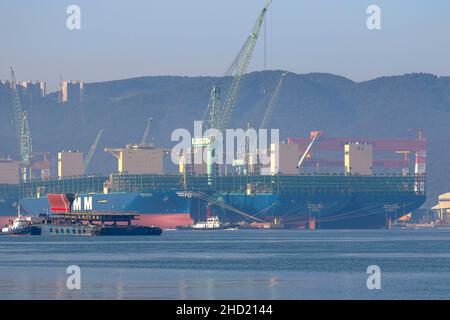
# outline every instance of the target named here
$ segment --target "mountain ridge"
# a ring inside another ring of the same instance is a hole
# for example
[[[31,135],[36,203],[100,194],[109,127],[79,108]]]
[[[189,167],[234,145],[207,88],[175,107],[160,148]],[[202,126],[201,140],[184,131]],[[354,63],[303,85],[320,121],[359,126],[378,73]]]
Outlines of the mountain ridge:
[[[285,139],[289,136],[308,136],[310,130],[323,130],[327,136],[338,136],[384,138],[411,138],[415,136],[410,129],[423,128],[427,138],[428,150],[428,206],[436,202],[436,195],[450,191],[448,160],[450,153],[445,146],[449,144],[450,102],[450,77],[421,73],[379,77],[371,80],[357,82],[341,76],[325,73],[296,74],[290,72],[286,78],[269,127],[280,128],[281,139]],[[127,143],[138,142],[145,126],[147,117],[152,115],[154,119],[151,131],[152,141],[156,146],[170,147],[170,133],[177,128],[192,129],[194,120],[201,120],[208,101],[211,86],[221,84],[223,97],[231,81],[230,77],[195,76],[145,76],[133,78],[90,83],[86,83],[83,102],[79,104],[57,104],[57,93],[52,93],[31,105],[23,104],[28,113],[35,151],[81,150],[86,153],[99,129],[105,128],[104,134],[88,172],[108,173],[114,169],[115,160],[112,156],[101,151],[105,146],[122,146]],[[283,70],[253,72],[246,75],[229,126],[245,128],[248,122],[258,126],[273,91]],[[9,96],[0,94],[0,154],[17,156],[11,106]]]

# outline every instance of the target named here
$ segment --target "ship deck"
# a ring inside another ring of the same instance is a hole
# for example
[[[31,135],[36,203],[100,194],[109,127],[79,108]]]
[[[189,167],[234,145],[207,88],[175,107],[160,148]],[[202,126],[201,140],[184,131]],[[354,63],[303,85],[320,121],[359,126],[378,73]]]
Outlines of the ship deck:
[[[275,194],[299,194],[306,195],[329,194],[407,194],[422,196],[426,193],[425,185],[426,179],[425,175],[373,175],[369,176],[328,174],[314,175],[239,175],[215,176],[209,185],[207,175],[197,175],[187,176],[185,181],[178,175],[135,175],[114,173],[110,177],[102,176],[93,176],[40,179],[34,179],[21,183],[20,188],[21,197],[36,197],[38,192],[40,196],[49,193],[65,193],[70,192],[79,194],[102,193],[104,184],[108,183],[111,192],[150,192],[158,190],[193,191],[199,191],[211,193]]]

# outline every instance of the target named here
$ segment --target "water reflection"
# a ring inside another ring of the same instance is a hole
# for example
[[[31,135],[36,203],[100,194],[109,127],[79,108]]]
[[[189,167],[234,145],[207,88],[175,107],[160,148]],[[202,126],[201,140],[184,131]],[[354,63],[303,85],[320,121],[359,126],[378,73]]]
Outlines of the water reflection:
[[[194,233],[172,232],[157,238],[113,238],[109,241],[94,238],[70,241],[44,238],[40,241],[29,241],[25,238],[15,239],[3,236],[0,240],[0,299],[69,299],[73,298],[90,299],[312,299],[344,299],[379,298],[410,299],[425,298],[450,299],[450,231],[434,230],[416,232],[412,231],[329,231],[311,232],[272,230],[269,237],[263,232],[234,232],[232,237],[218,232]],[[372,264],[380,265],[382,272],[382,290],[378,292],[367,290],[366,285],[366,267]],[[64,270],[75,261],[82,268],[81,290],[68,290],[66,286],[67,275]]]

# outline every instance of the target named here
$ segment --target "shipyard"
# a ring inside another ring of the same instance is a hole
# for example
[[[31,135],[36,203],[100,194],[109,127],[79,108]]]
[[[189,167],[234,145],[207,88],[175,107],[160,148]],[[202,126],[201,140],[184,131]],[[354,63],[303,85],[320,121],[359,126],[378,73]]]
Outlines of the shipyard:
[[[406,3],[391,2],[283,0],[109,1],[78,0],[70,3],[63,1],[3,1],[0,7],[0,38],[4,48],[0,62],[0,300],[8,300],[3,311],[30,310],[35,317],[38,306],[18,309],[9,300],[145,300],[141,314],[161,314],[165,317],[265,316],[276,319],[286,310],[291,316],[308,310],[340,312],[338,306],[320,308],[315,300],[448,300],[450,284],[450,81],[448,32],[449,1]],[[96,301],[94,311],[133,314],[140,305],[100,307]],[[399,310],[441,310],[430,306],[405,308],[399,304]],[[311,307],[291,300],[313,300]],[[345,306],[345,314],[361,311]]]
[[[280,72],[260,122],[252,121],[237,139],[237,150],[235,158],[235,147],[226,151],[226,159],[231,154],[232,163],[224,163],[217,144],[228,126],[268,9],[270,2],[261,11],[241,50],[226,74],[235,74],[225,95],[217,85],[212,86],[207,106],[200,124],[201,135],[194,133],[194,137],[184,138],[184,147],[155,147],[150,140],[152,125],[159,118],[149,115],[139,143],[128,143],[123,147],[107,147],[103,150],[117,159],[116,169],[108,175],[85,173],[94,155],[101,152],[97,147],[105,132],[101,127],[86,155],[77,150],[61,150],[56,155],[46,151],[34,152],[27,112],[22,107],[22,100],[43,98],[46,94],[46,82],[17,81],[13,69],[9,80],[1,84],[9,92],[19,154],[19,159],[0,158],[0,224],[6,224],[12,221],[18,210],[23,216],[52,215],[48,194],[75,194],[71,210],[75,213],[119,212],[137,215],[141,224],[166,229],[182,229],[215,217],[226,223],[237,223],[248,228],[262,229],[273,228],[315,229],[373,229],[388,228],[398,224],[406,226],[413,215],[426,201],[426,172],[427,150],[425,134],[422,129],[416,129],[417,138],[398,138],[336,137],[328,136],[325,131],[311,131],[309,137],[288,136],[284,141],[276,140],[263,146],[251,138],[251,131],[270,129],[271,117],[277,110],[279,97],[290,78],[289,72]],[[61,80],[57,100],[58,104],[81,103],[86,99],[84,81]],[[439,205],[430,208],[435,214],[435,225],[446,225],[448,221],[448,210]],[[166,172],[166,159],[178,155],[174,163],[178,172]],[[208,129],[217,131],[221,137],[206,133]],[[236,140],[227,136],[227,142]]]

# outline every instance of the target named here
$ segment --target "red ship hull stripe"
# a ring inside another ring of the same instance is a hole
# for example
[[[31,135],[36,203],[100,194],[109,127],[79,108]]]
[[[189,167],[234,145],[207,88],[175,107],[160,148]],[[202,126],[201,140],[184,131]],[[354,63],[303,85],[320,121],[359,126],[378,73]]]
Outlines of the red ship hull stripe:
[[[165,213],[157,214],[151,213],[153,214],[143,214],[139,215],[138,220],[133,221],[135,224],[147,226],[156,226],[165,229],[172,229],[178,227],[176,226],[181,226],[192,225],[194,222],[192,218],[189,213],[183,213],[169,214]]]
[[[0,216],[0,227],[1,227],[0,229],[4,227],[5,225],[9,224],[10,220],[13,220],[18,217],[16,216]]]

